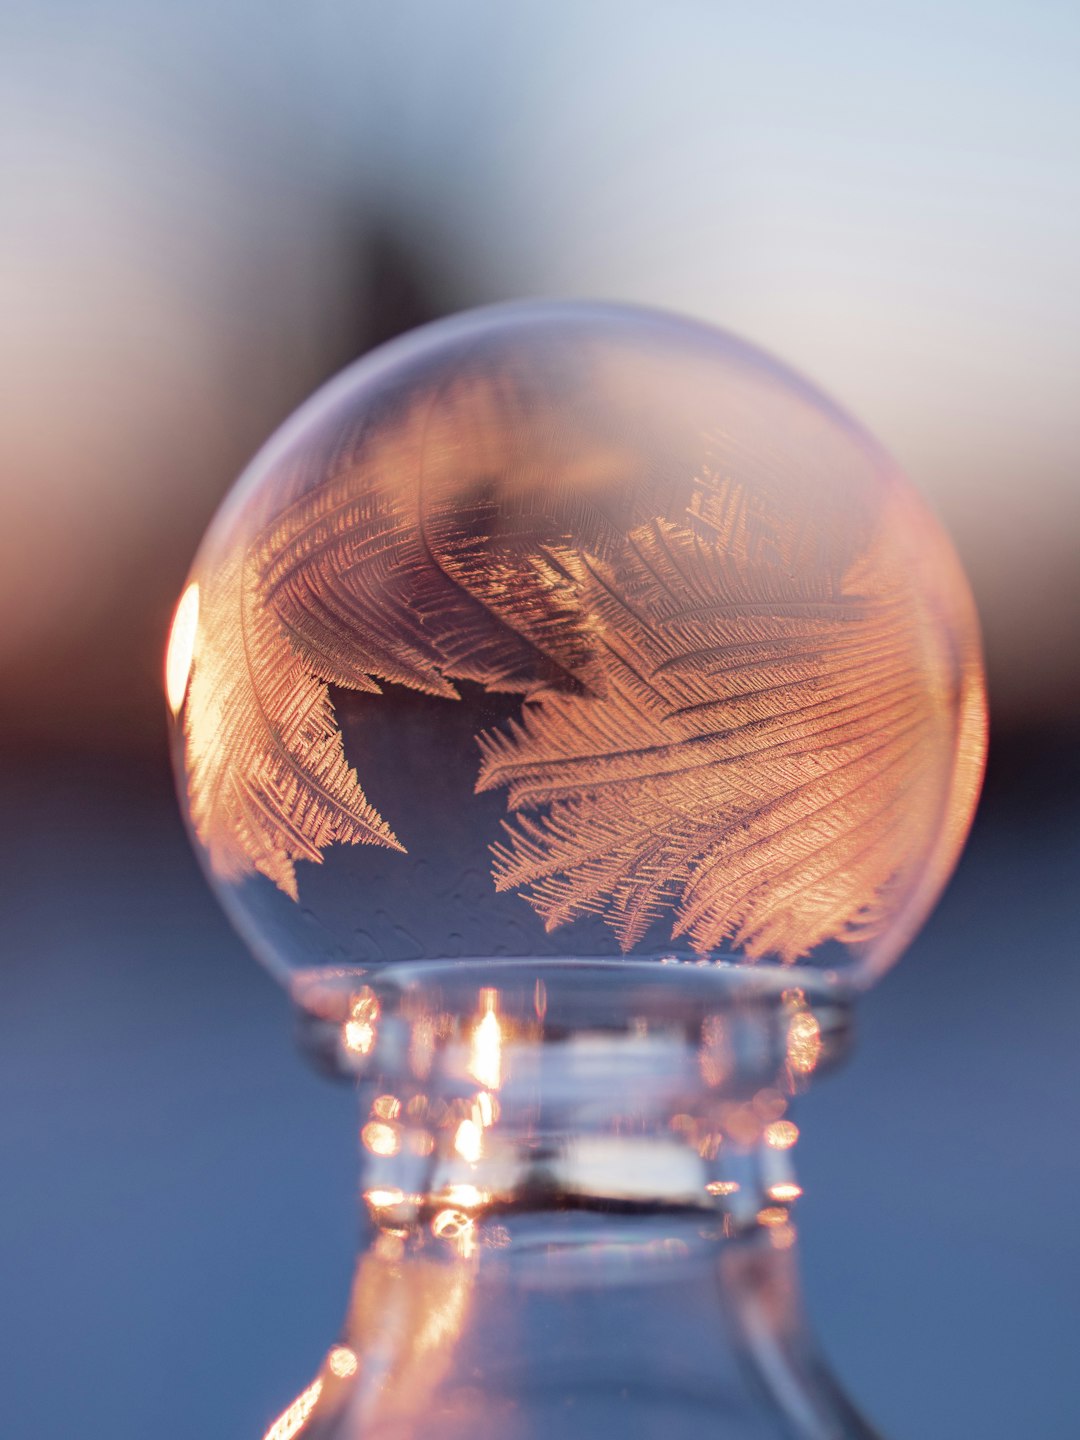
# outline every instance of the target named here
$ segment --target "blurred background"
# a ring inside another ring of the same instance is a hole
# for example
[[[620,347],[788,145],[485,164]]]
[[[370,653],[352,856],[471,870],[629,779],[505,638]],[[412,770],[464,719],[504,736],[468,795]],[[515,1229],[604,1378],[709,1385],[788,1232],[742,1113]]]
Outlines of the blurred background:
[[[802,1230],[810,1304],[830,1356],[856,1398],[892,1437],[1074,1440],[1080,1418],[1073,1373],[1080,1322],[1080,1248],[1070,1216],[1080,1175],[1073,1132],[1080,1095],[1080,473],[1080,8],[1064,3],[775,4],[312,0],[301,6],[260,1],[12,0],[0,17],[0,773],[4,961],[0,1013],[0,1345],[6,1434],[14,1440],[256,1438],[313,1373],[343,1314],[355,1228],[352,1098],[315,1079],[290,1049],[286,1003],[245,956],[195,872],[171,797],[159,681],[165,630],[194,548],[217,502],[255,448],[311,389],[365,349],[417,323],[478,303],[528,295],[589,296],[668,306],[728,327],[804,371],[878,435],[940,512],[968,567],[984,623],[994,727],[989,783],[970,847],[946,898],[905,961],[864,1006],[860,1054],[804,1103]]]

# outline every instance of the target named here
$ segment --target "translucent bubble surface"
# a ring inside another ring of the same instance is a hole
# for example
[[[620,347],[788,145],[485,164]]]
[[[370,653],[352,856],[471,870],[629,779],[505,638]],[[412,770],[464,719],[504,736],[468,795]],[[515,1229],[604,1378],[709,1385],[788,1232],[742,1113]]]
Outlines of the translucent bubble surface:
[[[662,315],[604,306],[535,304],[495,308],[429,327],[366,357],[306,404],[257,458],[213,521],[176,612],[166,671],[182,802],[207,873],[248,942],[278,973],[452,957],[595,956],[819,965],[867,981],[894,959],[928,912],[959,854],[976,800],[985,749],[985,703],[976,624],[967,585],[941,528],[875,443],[818,393],[768,358],[718,331]]]

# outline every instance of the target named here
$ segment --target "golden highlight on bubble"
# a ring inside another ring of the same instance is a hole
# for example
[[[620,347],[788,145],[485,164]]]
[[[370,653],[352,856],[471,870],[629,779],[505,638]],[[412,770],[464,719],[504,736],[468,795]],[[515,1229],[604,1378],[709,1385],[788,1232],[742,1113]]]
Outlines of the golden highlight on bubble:
[[[165,680],[166,697],[171,713],[176,717],[183,706],[195,652],[199,613],[199,584],[193,581],[185,589],[175,611],[166,651]]]

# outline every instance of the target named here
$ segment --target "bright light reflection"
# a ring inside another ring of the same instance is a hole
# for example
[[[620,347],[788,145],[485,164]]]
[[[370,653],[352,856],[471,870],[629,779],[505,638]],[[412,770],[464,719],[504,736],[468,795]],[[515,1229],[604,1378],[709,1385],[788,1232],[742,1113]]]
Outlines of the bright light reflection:
[[[165,684],[167,700],[173,717],[178,714],[185,699],[195,648],[199,611],[199,584],[193,581],[186,588],[177,606],[171,628],[166,653]]]
[[[481,1007],[485,1013],[472,1033],[469,1072],[477,1082],[489,1090],[499,1089],[501,1081],[502,1028],[496,1012],[498,993],[494,988],[483,988],[480,993]]]
[[[384,1120],[394,1120],[400,1112],[402,1102],[395,1096],[387,1094],[379,1096],[372,1102],[372,1113]]]
[[[387,1157],[396,1155],[400,1149],[400,1136],[395,1126],[382,1121],[372,1121],[364,1126],[361,1134],[364,1145],[375,1155]]]
[[[348,1346],[336,1346],[329,1353],[327,1363],[330,1371],[336,1378],[349,1378],[357,1372],[358,1362],[355,1354]]]
[[[371,1188],[364,1192],[364,1198],[373,1209],[389,1208],[400,1204],[405,1200],[404,1192],[399,1188],[395,1187]]]
[[[483,1131],[472,1119],[465,1119],[460,1123],[455,1134],[454,1147],[459,1156],[471,1164],[475,1164],[481,1158]]]
[[[767,1193],[771,1199],[784,1202],[789,1202],[797,1199],[803,1194],[801,1186],[793,1182],[779,1182],[769,1186]]]
[[[793,1147],[799,1137],[799,1129],[793,1122],[785,1120],[778,1120],[768,1125],[764,1132],[766,1143],[774,1149],[785,1150]]]
[[[343,1027],[343,1038],[345,1046],[351,1052],[365,1056],[369,1053],[375,1041],[380,1010],[380,1005],[377,997],[367,986],[351,1000],[350,1018]]]
[[[474,1222],[471,1217],[460,1210],[448,1208],[437,1213],[431,1223],[432,1232],[437,1238],[456,1239],[473,1227]]]
[[[737,1193],[740,1187],[738,1182],[734,1181],[714,1181],[708,1183],[705,1188],[709,1194],[716,1196],[729,1196]]]
[[[306,1422],[317,1403],[322,1390],[322,1378],[315,1380],[278,1418],[264,1435],[264,1440],[290,1440],[297,1435]]]
[[[800,1012],[793,1016],[789,1024],[787,1038],[787,1054],[789,1063],[796,1072],[807,1074],[813,1071],[819,1060],[822,1046],[820,1025],[816,1017],[810,1012]]]
[[[766,1227],[773,1227],[787,1224],[789,1220],[788,1211],[780,1205],[761,1209],[757,1214],[757,1222]]]
[[[490,1192],[470,1184],[450,1184],[444,1191],[445,1198],[451,1203],[462,1207],[473,1208],[486,1204],[491,1199]]]

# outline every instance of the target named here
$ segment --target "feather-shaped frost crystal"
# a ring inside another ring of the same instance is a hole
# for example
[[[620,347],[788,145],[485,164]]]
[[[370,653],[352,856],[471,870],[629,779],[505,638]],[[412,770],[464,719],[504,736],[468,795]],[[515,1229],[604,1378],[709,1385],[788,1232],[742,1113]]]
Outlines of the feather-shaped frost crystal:
[[[947,540],[911,488],[866,435],[796,377],[729,337],[679,320],[605,306],[508,306],[430,328],[367,358],[304,409],[262,454],[217,517],[192,571],[199,616],[184,611],[183,666],[169,669],[181,787],[198,847],[239,922],[282,965],[359,964],[460,955],[665,955],[822,964],[871,976],[896,956],[939,893],[967,832],[981,776],[986,727],[981,664],[970,595]]]

